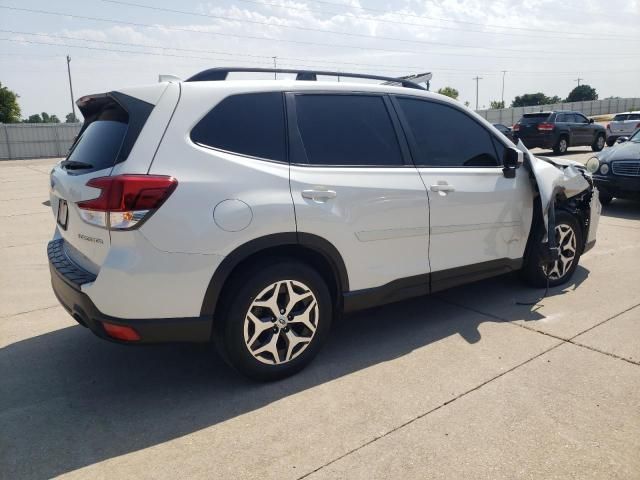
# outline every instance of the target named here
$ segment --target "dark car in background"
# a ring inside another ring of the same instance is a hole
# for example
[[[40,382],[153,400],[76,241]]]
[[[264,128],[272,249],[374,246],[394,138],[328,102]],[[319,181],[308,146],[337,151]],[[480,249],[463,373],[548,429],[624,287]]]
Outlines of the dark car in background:
[[[591,146],[593,151],[600,151],[604,148],[606,140],[606,133],[605,128],[589,119],[579,112],[567,111],[550,111],[545,112],[527,113],[513,126],[514,138],[521,140],[527,148],[539,148],[552,149],[555,153],[560,155],[565,153],[569,147],[578,146]]]
[[[513,135],[512,130],[511,128],[499,123],[495,124],[494,122],[493,126],[511,141],[515,143],[515,139]]]
[[[615,198],[640,199],[640,129],[630,139],[620,138],[621,143],[617,144],[587,161],[586,166],[593,176],[594,182],[600,193],[600,200],[603,205],[609,204]]]

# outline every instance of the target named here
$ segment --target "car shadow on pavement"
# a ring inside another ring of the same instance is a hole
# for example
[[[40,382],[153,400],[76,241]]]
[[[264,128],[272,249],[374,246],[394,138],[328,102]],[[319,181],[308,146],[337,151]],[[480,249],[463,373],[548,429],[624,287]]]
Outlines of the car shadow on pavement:
[[[169,441],[260,408],[280,399],[382,362],[391,360],[455,334],[472,343],[481,341],[479,326],[485,322],[502,322],[499,318],[486,316],[472,309],[454,305],[448,298],[474,299],[474,295],[481,295],[480,305],[490,310],[506,306],[510,316],[506,320],[536,320],[544,318],[533,306],[517,306],[515,300],[536,298],[543,291],[526,288],[512,274],[447,291],[445,295],[419,298],[353,314],[337,322],[325,348],[308,368],[294,377],[271,384],[253,383],[237,375],[204,345],[123,346],[99,340],[81,326],[68,327],[9,345],[0,351],[0,425],[3,445],[0,461],[5,478],[50,478],[99,462]],[[580,266],[569,288],[573,288],[587,277],[588,271]],[[562,295],[566,288],[553,288],[549,295]]]
[[[608,205],[603,207],[602,216],[630,220],[640,220],[640,201],[627,200],[623,199],[615,199]]]

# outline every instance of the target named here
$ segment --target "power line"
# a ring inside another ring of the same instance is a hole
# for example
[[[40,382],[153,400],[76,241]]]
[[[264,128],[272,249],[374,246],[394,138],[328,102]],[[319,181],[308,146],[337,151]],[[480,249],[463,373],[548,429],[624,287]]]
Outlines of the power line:
[[[306,31],[311,31],[325,34],[329,33],[331,34],[379,40],[384,40],[416,44],[432,45],[456,48],[465,48],[502,51],[511,52],[534,53],[556,54],[560,55],[573,54],[573,52],[555,50],[551,51],[538,50],[534,51],[511,48],[493,47],[489,47],[480,45],[458,44],[426,40],[408,39],[375,35],[362,34],[353,32],[344,32],[319,28],[290,25],[276,24],[264,21],[237,18],[203,13],[193,12],[149,5],[119,0],[99,0],[103,2],[140,8],[157,11],[209,18],[228,21],[246,23],[271,27],[284,28]]]
[[[30,9],[0,5],[0,8],[15,11],[34,13],[96,21],[120,25],[127,25],[164,30],[171,30],[215,36],[255,39],[263,42],[267,41],[319,46],[335,48],[346,48],[370,51],[380,51],[390,53],[399,53],[424,54],[424,51],[393,49],[388,49],[376,47],[329,43],[284,39],[269,38],[242,34],[211,32],[188,28],[170,26],[158,24],[149,24],[120,20],[71,14],[42,10]],[[427,52],[431,55],[458,56],[471,57],[478,58],[478,53],[470,54],[447,52]],[[566,57],[552,58],[547,56],[543,57],[527,56],[528,59],[537,59],[566,61]],[[506,58],[521,59],[521,56],[502,56],[481,54],[485,58]],[[629,55],[609,54],[602,57],[610,58],[615,55],[635,57],[635,55]],[[592,59],[598,56],[592,54],[585,56]],[[573,55],[574,59],[579,56]]]
[[[383,18],[362,17],[351,13],[346,15],[342,12],[331,11],[315,9],[307,7],[297,7],[294,5],[286,5],[275,3],[264,2],[257,0],[237,0],[242,2],[254,4],[263,7],[267,6],[279,8],[286,10],[295,10],[307,13],[312,12],[323,14],[337,15],[346,16],[347,18],[379,23],[385,23],[435,29],[439,29],[479,33],[493,35],[498,35],[519,36],[540,38],[539,30],[533,33],[496,32],[483,30],[472,30],[467,27],[461,28],[448,26],[413,23]],[[591,34],[584,34],[577,32],[567,32],[567,35],[545,35],[545,38],[552,38],[580,40],[586,38],[592,38]],[[604,34],[598,38],[623,38],[635,39],[636,37],[630,36]],[[437,20],[427,17],[419,17],[428,20]],[[501,27],[492,27],[493,28],[503,28],[508,29],[512,27]],[[360,8],[353,6],[344,6],[348,8]],[[393,12],[380,12],[385,13],[389,13],[396,14]],[[549,31],[549,33],[559,33],[555,32]]]
[[[164,56],[181,58],[215,60],[229,60],[214,57],[192,56],[177,55],[168,53],[165,50],[173,50],[183,52],[208,53],[235,57],[240,56],[247,56],[262,59],[262,61],[254,61],[260,64],[269,64],[273,56],[264,55],[246,54],[235,52],[226,52],[214,50],[190,49],[161,45],[154,45],[90,39],[70,36],[0,29],[0,32],[24,35],[29,35],[62,39],[132,47],[137,48],[146,48],[163,49],[163,53],[105,48],[83,45],[74,45],[66,43],[40,42],[17,38],[0,38],[0,41],[10,41],[10,42],[94,50],[127,54]],[[319,60],[311,58],[302,59],[293,57],[286,57],[276,56],[280,59],[296,62],[304,62],[313,61],[312,67],[317,67],[318,64],[333,65],[347,65],[361,67],[372,67],[379,71],[383,70],[396,72],[401,69],[410,70],[424,70],[425,66],[407,65],[393,65],[385,64],[386,69],[377,64],[323,60]],[[546,72],[509,70],[509,73],[519,75],[574,75],[575,71],[552,71]],[[445,66],[432,66],[428,67],[434,72],[477,72],[477,69],[464,69]],[[640,70],[596,70],[585,72],[590,74],[599,73],[613,74],[624,73],[636,73]],[[39,55],[11,54],[7,53],[3,55],[57,58],[62,55]],[[480,73],[486,75],[497,75],[506,71],[485,71]],[[466,73],[455,73],[453,74],[466,75]],[[452,76],[452,73],[445,73]]]

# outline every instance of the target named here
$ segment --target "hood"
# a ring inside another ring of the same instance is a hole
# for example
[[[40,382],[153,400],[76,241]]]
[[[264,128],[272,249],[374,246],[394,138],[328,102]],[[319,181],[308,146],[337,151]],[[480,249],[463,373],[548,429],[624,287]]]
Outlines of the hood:
[[[589,189],[591,185],[587,179],[590,175],[582,164],[574,161],[543,157],[537,157],[531,154],[520,140],[516,147],[524,153],[525,164],[531,173],[532,178],[535,182],[540,193],[542,213],[545,229],[548,230],[548,212],[556,197],[560,193],[569,198]],[[546,231],[543,241],[547,241]]]
[[[612,147],[601,152],[597,155],[598,159],[603,162],[609,162],[615,160],[640,160],[640,143],[628,141],[623,143],[617,144]]]

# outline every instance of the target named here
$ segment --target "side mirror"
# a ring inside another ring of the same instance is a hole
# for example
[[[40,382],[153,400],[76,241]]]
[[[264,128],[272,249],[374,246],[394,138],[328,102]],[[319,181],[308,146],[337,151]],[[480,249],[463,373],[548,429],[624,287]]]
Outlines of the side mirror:
[[[590,124],[593,124],[594,123],[594,119],[592,118],[590,118],[589,121]]]
[[[616,141],[616,143],[623,143],[628,141],[629,139],[629,137],[623,136],[621,137],[619,137]]]
[[[521,162],[521,158],[522,152],[514,148],[507,147],[504,154],[503,163],[503,173],[505,178],[515,178],[516,174],[516,170],[519,166]]]

